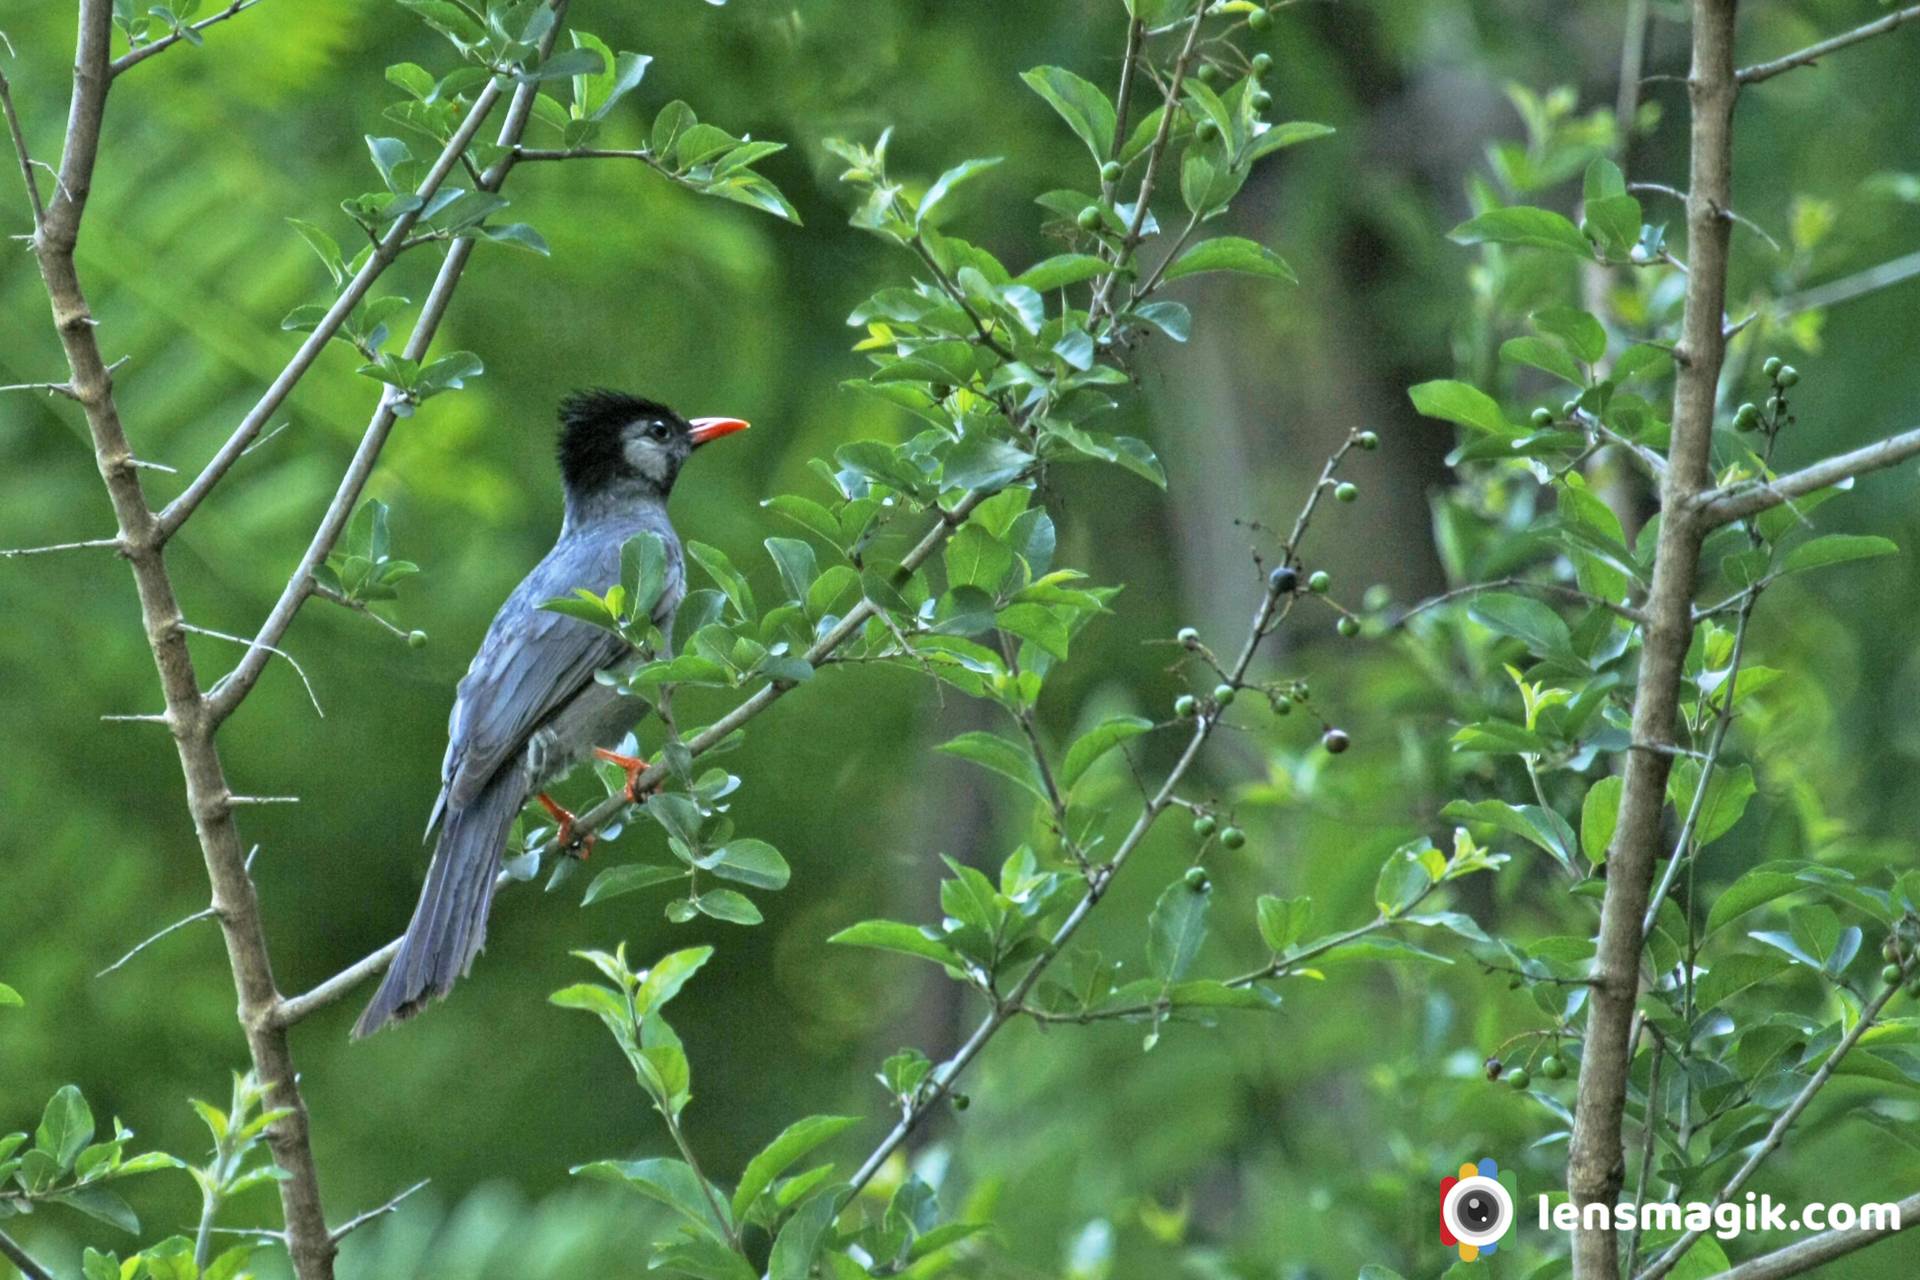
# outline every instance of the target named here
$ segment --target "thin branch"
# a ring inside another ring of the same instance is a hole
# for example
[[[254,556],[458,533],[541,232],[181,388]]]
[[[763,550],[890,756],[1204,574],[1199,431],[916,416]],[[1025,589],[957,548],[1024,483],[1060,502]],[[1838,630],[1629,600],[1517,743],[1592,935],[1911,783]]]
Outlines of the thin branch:
[[[1689,501],[1701,524],[1709,530],[1755,514],[1861,474],[1893,466],[1920,455],[1920,428],[1915,428],[1769,481],[1747,481],[1703,491]]]
[[[1636,1210],[1645,1203],[1651,1172],[1659,1118],[1659,1089],[1661,1068],[1664,1055],[1664,1040],[1656,1038],[1653,1042],[1643,1117],[1642,1151],[1635,1185],[1634,1200]],[[1641,1243],[1642,1216],[1636,1212],[1623,1270],[1630,1275],[1637,1264]]]
[[[12,96],[10,83],[4,73],[0,73],[0,110],[4,111],[5,118],[29,197],[36,235],[45,223],[45,209],[34,172],[34,164]]]
[[[120,538],[114,537],[103,538],[26,548],[8,549],[0,549],[0,558],[10,559],[72,550],[87,549],[121,548]]]
[[[1855,1025],[1830,1053],[1799,1092],[1775,1120],[1764,1139],[1741,1166],[1715,1194],[1710,1204],[1716,1208],[1736,1196],[1763,1162],[1781,1146],[1789,1129],[1868,1029],[1874,1025],[1884,1007],[1901,989],[1901,982],[1885,984],[1877,997],[1863,1008]],[[1660,1280],[1678,1264],[1689,1248],[1706,1233],[1702,1229],[1687,1231],[1633,1280]]]
[[[113,61],[110,66],[110,73],[116,76],[151,57],[164,51],[185,38],[183,32],[197,33],[220,22],[224,21],[257,4],[261,0],[235,0],[226,9],[152,42],[132,49]]]
[[[1579,589],[1565,584],[1537,581],[1515,577],[1501,579],[1459,587],[1424,600],[1412,606],[1393,621],[1393,627],[1397,628],[1405,625],[1409,619],[1425,611],[1487,592],[1499,590],[1530,590],[1595,607],[1603,608],[1636,625],[1645,625],[1646,619],[1642,611],[1629,605],[1594,596]]]
[[[1722,211],[1726,217],[1747,228],[1759,236],[1777,253],[1785,252],[1778,241],[1757,223],[1729,208]],[[1630,191],[1660,194],[1684,204],[1687,199],[1686,193],[1668,185],[1649,182],[1635,182],[1627,184]]]
[[[19,1245],[3,1232],[0,1232],[0,1256],[6,1259],[18,1268],[25,1280],[54,1280],[53,1275],[39,1264]]]
[[[1746,1261],[1714,1276],[1708,1280],[1789,1280],[1897,1233],[1920,1225],[1920,1193],[1897,1202],[1895,1224],[1829,1230],[1800,1240],[1774,1251]]]
[[[245,698],[264,670],[272,646],[280,641],[314,588],[313,574],[333,548],[347,524],[398,417],[394,393],[389,389],[381,398],[331,502],[305,552],[258,633],[251,648],[208,701],[208,714],[215,725],[225,721]],[[448,251],[401,354],[418,362],[430,348],[477,241],[470,238],[455,241]],[[496,141],[503,154],[476,185],[483,191],[497,191],[513,168],[516,146],[530,117],[538,83],[521,85],[515,91]],[[244,425],[222,450],[225,465],[217,457],[203,474],[207,489],[230,464],[250,434]],[[541,57],[549,56],[559,26],[558,21],[543,40]],[[453,155],[466,148],[458,136],[441,158],[450,167]],[[256,432],[266,418],[258,406],[248,417]],[[478,101],[467,122],[477,127],[481,105]],[[553,8],[563,17],[568,0],[554,0]],[[188,498],[185,492],[174,506]]]
[[[325,719],[325,715],[312,684],[301,665],[287,651],[270,645],[265,645],[268,652],[285,660],[295,671],[301,681],[318,716]],[[254,643],[246,638],[183,622],[180,627],[188,632],[245,646]],[[217,682],[207,692],[209,697],[217,696],[221,685]],[[238,802],[240,798],[234,796],[233,801]]]
[[[275,379],[193,481],[159,514],[157,535],[163,542],[179,529],[245,451],[292,392],[354,310],[401,251],[425,204],[433,197],[463,155],[501,94],[498,82],[491,79],[477,95],[467,113],[414,192],[422,204],[395,219],[366,262],[345,286]]]
[[[1854,300],[1920,275],[1920,250],[1833,281],[1812,287],[1777,301],[1772,308],[1774,315],[1781,318]]]
[[[0,387],[0,393],[11,392],[34,391],[44,392],[50,395],[59,395],[71,400],[78,400],[78,396],[70,384],[64,381],[45,381],[4,385]]]
[[[347,596],[318,582],[314,582],[310,593],[319,598],[360,613],[402,640],[410,639],[409,632],[374,612],[366,602]]]
[[[399,1193],[380,1206],[357,1215],[332,1231],[331,1238],[336,1245],[352,1232],[381,1216],[393,1212],[407,1199],[429,1185],[430,1179],[422,1179]]]
[[[1742,86],[1761,82],[1799,67],[1812,65],[1827,55],[1888,32],[1920,16],[1920,4],[1887,15],[1842,34],[1771,61],[1742,68],[1737,73],[1737,81]]]
[[[302,994],[281,999],[273,1012],[274,1024],[283,1027],[291,1026],[323,1008],[340,1000],[362,982],[383,972],[399,950],[400,940],[396,939]]]

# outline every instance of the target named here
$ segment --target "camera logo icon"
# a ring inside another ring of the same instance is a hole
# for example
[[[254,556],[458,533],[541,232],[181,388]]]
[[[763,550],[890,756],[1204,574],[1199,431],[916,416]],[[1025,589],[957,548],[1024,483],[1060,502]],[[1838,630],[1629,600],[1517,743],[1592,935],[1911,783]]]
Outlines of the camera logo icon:
[[[1462,1261],[1471,1261],[1495,1252],[1497,1243],[1510,1231],[1515,1219],[1515,1181],[1511,1172],[1502,1174],[1493,1158],[1482,1158],[1476,1163],[1460,1165],[1457,1175],[1444,1177],[1440,1184],[1440,1239],[1443,1245],[1457,1247]]]

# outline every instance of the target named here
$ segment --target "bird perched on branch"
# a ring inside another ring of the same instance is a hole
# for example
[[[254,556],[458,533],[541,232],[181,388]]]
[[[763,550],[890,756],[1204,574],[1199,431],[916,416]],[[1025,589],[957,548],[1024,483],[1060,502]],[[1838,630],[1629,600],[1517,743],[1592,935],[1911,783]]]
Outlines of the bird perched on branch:
[[[597,755],[627,770],[629,800],[646,761],[611,751],[651,707],[595,677],[635,661],[635,652],[618,634],[540,607],[581,587],[603,593],[620,578],[622,546],[637,535],[657,535],[666,552],[666,582],[652,611],[652,622],[668,635],[685,588],[682,548],[667,514],[667,500],[681,467],[695,448],[748,426],[735,418],[683,418],[660,403],[608,390],[572,394],[560,407],[559,460],[565,494],[564,518],[557,543],[502,604],[456,693],[440,792],[427,828],[439,839],[416,910],[381,985],[352,1031],[357,1039],[418,1011],[465,975],[484,940],[487,918],[509,828],[526,801],[537,796],[559,822],[558,843],[572,845],[573,817],[546,795],[544,790],[577,765]]]

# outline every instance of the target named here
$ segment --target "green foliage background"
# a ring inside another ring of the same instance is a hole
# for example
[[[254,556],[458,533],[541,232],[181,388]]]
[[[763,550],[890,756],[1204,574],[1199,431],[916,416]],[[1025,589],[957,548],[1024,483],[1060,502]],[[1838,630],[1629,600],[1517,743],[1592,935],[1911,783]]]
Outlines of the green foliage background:
[[[927,176],[976,154],[1008,158],[953,199],[969,236],[1013,263],[1046,256],[1028,199],[1086,157],[1016,74],[1044,62],[1110,80],[1123,30],[1118,3],[899,2],[576,4],[576,21],[657,61],[604,143],[615,146],[675,96],[732,130],[791,144],[762,167],[798,206],[803,228],[692,196],[618,162],[527,167],[514,177],[514,210],[551,243],[551,259],[482,245],[438,346],[481,353],[487,376],[400,426],[371,491],[392,507],[396,548],[425,567],[387,613],[433,638],[415,653],[349,612],[314,604],[289,639],[327,711],[322,720],[282,665],[221,739],[236,790],[302,798],[246,815],[281,986],[301,991],[394,936],[412,906],[451,690],[497,602],[548,544],[558,521],[551,406],[570,387],[605,382],[757,426],[694,462],[674,499],[679,528],[765,573],[763,495],[806,488],[805,460],[853,438],[902,436],[904,416],[837,388],[860,368],[845,315],[903,265],[854,228],[823,139],[896,129],[895,167]],[[545,1002],[576,971],[564,951],[626,939],[638,956],[709,942],[719,951],[675,1012],[697,1075],[688,1124],[722,1180],[794,1116],[885,1113],[871,1070],[902,1044],[939,1054],[972,1022],[962,996],[909,961],[823,942],[858,918],[931,916],[940,852],[993,866],[1029,820],[1009,789],[928,747],[980,723],[980,711],[904,673],[830,670],[754,726],[734,816],[795,864],[794,886],[762,901],[767,928],[667,924],[645,894],[580,911],[571,893],[503,892],[475,978],[417,1024],[349,1047],[350,1000],[295,1033],[329,1205],[345,1213],[431,1175],[426,1194],[346,1247],[343,1275],[620,1275],[645,1227],[637,1202],[568,1178],[567,1166],[664,1142],[600,1029]],[[1612,101],[1618,6],[1441,1],[1296,9],[1268,36],[1277,118],[1325,120],[1340,133],[1255,172],[1231,229],[1280,248],[1303,278],[1298,289],[1219,276],[1176,286],[1199,316],[1192,344],[1152,350],[1127,431],[1151,439],[1172,476],[1167,495],[1115,472],[1055,471],[1062,558],[1128,590],[1082,637],[1041,713],[1056,741],[1097,712],[1165,707],[1176,627],[1238,635],[1257,588],[1239,521],[1288,518],[1331,443],[1361,424],[1385,440],[1358,472],[1362,503],[1323,514],[1316,555],[1354,602],[1371,582],[1408,601],[1442,586],[1428,511],[1452,433],[1411,413],[1405,385],[1493,364],[1468,272],[1476,255],[1444,241],[1487,140],[1520,133],[1503,84],[1576,85],[1584,102]],[[1011,1028],[963,1085],[974,1105],[937,1123],[949,1206],[992,1203],[1002,1231],[980,1275],[1337,1277],[1373,1260],[1433,1276],[1449,1261],[1432,1236],[1438,1175],[1482,1154],[1518,1165],[1524,1194],[1558,1187],[1564,1144],[1529,1149],[1559,1125],[1541,1105],[1478,1079],[1484,1055],[1537,1020],[1531,998],[1466,960],[1449,968],[1350,966],[1291,989],[1286,1011],[1174,1027],[1144,1056],[1137,1026]],[[223,1098],[242,1059],[225,962],[211,927],[176,933],[109,978],[92,976],[139,938],[205,904],[205,882],[163,730],[100,722],[158,700],[128,577],[105,555],[0,562],[0,973],[29,1003],[0,1011],[0,1131],[31,1127],[43,1099],[68,1081],[154,1146],[194,1155],[206,1140],[184,1097]],[[440,58],[437,40],[389,2],[267,3],[121,84],[82,257],[136,443],[146,458],[197,467],[293,347],[278,320],[316,287],[315,264],[284,218],[350,230],[334,204],[366,185],[363,133],[382,132],[386,63]],[[1834,849],[1858,867],[1914,862],[1920,571],[1908,556],[1781,585],[1755,624],[1768,663],[1800,672],[1752,809],[1714,855],[1726,868]],[[1344,641],[1312,610],[1282,659],[1357,743],[1333,762],[1304,717],[1266,722],[1209,757],[1212,793],[1238,803],[1249,846],[1216,865],[1220,912],[1261,892],[1312,893],[1324,925],[1368,914],[1380,856],[1435,822],[1446,705],[1392,641]],[[1904,253],[1920,236],[1920,211],[1876,172],[1920,168],[1912,37],[1892,37],[1783,80],[1742,104],[1736,185],[1742,212],[1789,246],[1739,256],[1733,298],[1835,278]],[[171,553],[190,619],[249,632],[292,565],[373,402],[343,348],[290,401],[287,431],[248,460]],[[1832,309],[1793,355],[1806,377],[1784,460],[1808,460],[1913,424],[1912,283]],[[110,520],[73,407],[12,394],[0,401],[0,545],[100,537]],[[1885,1198],[1920,1181],[1912,1085],[1891,1103],[1908,1136],[1835,1125],[1808,1130],[1769,1190],[1793,1199]],[[40,155],[54,149],[71,38],[65,5],[7,13],[16,95]],[[56,377],[60,359],[29,260],[0,255],[0,383]],[[1092,926],[1130,963],[1152,895],[1185,864],[1187,837],[1170,822]],[[1754,5],[1744,50],[1765,57],[1872,16],[1869,4]],[[1920,544],[1912,469],[1868,482],[1826,522]],[[1543,930],[1526,886],[1553,869],[1521,845],[1514,865],[1458,902],[1484,923]],[[1633,173],[1681,185],[1684,106],[1671,84]],[[156,1175],[134,1197],[156,1231],[192,1221],[188,1179]],[[48,1212],[27,1237],[58,1256],[95,1228]],[[1263,960],[1246,929],[1209,942],[1213,972]],[[1903,1275],[1894,1245],[1844,1262],[1834,1275]],[[1681,70],[1682,30],[1657,21],[1651,71]],[[417,299],[433,266],[417,254],[388,277]],[[236,654],[199,639],[203,673]],[[265,1189],[243,1204],[264,1224],[277,1212]],[[9,177],[5,229],[26,221]]]

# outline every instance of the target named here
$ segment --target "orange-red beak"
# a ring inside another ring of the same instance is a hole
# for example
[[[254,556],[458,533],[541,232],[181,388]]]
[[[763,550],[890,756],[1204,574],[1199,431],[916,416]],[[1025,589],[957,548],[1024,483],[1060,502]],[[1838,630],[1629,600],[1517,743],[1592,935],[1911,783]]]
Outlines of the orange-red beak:
[[[703,417],[690,420],[690,434],[693,444],[697,447],[722,437],[748,428],[750,424],[744,420],[726,417]]]

